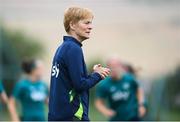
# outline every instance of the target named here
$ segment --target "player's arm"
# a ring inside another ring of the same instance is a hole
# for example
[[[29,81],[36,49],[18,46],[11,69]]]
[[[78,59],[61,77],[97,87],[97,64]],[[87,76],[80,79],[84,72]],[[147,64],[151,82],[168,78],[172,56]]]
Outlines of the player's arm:
[[[114,111],[107,107],[106,103],[105,102],[106,98],[107,99],[108,94],[109,94],[107,89],[108,89],[106,84],[106,80],[108,79],[106,79],[102,81],[101,80],[100,84],[97,85],[96,93],[95,106],[99,112],[101,112],[104,116],[109,117],[111,117],[115,115],[116,114],[115,111]]]
[[[45,100],[45,102],[48,106],[49,102],[49,98],[48,96]]]
[[[106,107],[104,100],[100,98],[97,98],[95,101],[95,105],[99,112],[101,112],[104,116],[109,117],[111,117],[115,115],[115,111],[111,110],[110,108]]]
[[[12,94],[9,99],[8,106],[8,107],[12,121],[20,121],[17,110],[16,105],[16,100],[21,98],[23,91],[22,92],[23,84],[22,86],[21,82],[18,82],[15,86],[13,90]]]
[[[14,97],[10,97],[8,107],[12,121],[20,121],[16,110],[17,110],[16,107],[16,102]]]
[[[139,87],[138,86],[137,92],[137,96],[139,108],[139,116],[142,117],[145,115],[146,111],[146,109],[144,105],[144,94],[143,90]]]
[[[3,103],[6,104],[8,103],[8,98],[5,92],[4,91],[0,93],[0,98]]]
[[[49,91],[48,86],[46,92],[46,97],[45,102],[48,106],[49,103]]]
[[[7,104],[8,100],[8,98],[5,91],[1,81],[0,82],[0,101],[2,101],[2,103]]]

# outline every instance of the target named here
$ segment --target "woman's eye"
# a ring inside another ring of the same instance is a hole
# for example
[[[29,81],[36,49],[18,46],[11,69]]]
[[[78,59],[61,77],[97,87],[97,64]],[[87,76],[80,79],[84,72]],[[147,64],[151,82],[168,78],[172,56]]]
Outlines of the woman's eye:
[[[90,24],[90,22],[85,22],[85,24]]]

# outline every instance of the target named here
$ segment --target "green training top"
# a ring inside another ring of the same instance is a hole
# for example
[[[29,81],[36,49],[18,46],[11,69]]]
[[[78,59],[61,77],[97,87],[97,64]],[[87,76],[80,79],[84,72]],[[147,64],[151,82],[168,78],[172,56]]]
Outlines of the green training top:
[[[17,99],[18,99],[21,105],[22,111],[22,119],[27,121],[28,120],[32,120],[41,121],[45,120],[45,99],[47,98],[48,94],[48,88],[44,82],[40,81],[32,82],[26,79],[25,80],[19,81],[16,85],[13,92],[13,96]]]
[[[138,85],[134,78],[130,75],[126,74],[121,79],[116,81],[109,77],[100,82],[97,87],[96,96],[97,98],[101,98],[108,101],[109,105],[110,108],[116,112],[116,115],[111,118],[110,120],[130,120],[134,118],[138,117],[138,109],[137,92]]]

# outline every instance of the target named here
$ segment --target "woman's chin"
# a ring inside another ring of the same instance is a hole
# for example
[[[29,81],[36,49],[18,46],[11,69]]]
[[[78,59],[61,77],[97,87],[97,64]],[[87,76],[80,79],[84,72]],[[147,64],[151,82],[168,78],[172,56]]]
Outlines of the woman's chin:
[[[83,40],[89,39],[91,37],[89,36],[83,36]]]

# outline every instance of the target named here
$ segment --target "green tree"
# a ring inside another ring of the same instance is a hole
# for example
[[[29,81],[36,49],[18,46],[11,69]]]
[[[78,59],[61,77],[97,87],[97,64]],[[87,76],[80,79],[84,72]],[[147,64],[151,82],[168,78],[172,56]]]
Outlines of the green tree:
[[[167,98],[168,106],[170,110],[176,110],[180,112],[180,64],[173,73],[167,76],[166,86],[165,93],[166,93],[165,97]]]
[[[7,29],[7,27],[1,24],[0,25],[0,77],[3,82],[4,85],[7,93],[9,94],[10,93],[12,88],[14,85],[15,81],[17,81],[18,80],[21,73],[21,63],[24,58],[31,58],[42,57],[42,55],[45,50],[44,51],[44,47],[37,39],[30,37],[32,36],[27,35],[23,32],[19,30],[13,30]]]

